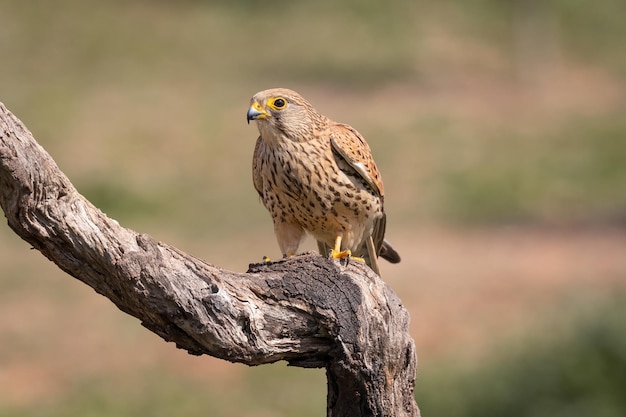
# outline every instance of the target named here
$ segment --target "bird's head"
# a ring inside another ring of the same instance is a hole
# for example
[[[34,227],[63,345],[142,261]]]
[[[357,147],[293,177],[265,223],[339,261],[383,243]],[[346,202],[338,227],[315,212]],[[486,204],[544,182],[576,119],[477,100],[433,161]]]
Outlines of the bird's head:
[[[250,106],[247,113],[247,119],[248,123],[252,120],[256,121],[262,137],[266,140],[271,140],[285,137],[292,140],[299,141],[309,137],[311,132],[321,122],[323,117],[319,115],[311,105],[295,91],[282,88],[276,88],[258,92],[252,97]]]

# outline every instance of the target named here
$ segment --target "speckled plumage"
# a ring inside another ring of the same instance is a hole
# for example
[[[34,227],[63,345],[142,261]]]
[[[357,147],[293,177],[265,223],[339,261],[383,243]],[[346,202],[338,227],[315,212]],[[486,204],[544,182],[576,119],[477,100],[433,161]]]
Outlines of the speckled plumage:
[[[320,114],[304,99],[297,93],[291,90],[279,88],[259,92],[253,96],[248,114],[248,121],[256,120],[260,134],[255,147],[253,159],[253,178],[254,186],[273,219],[275,232],[279,246],[284,256],[290,256],[295,254],[306,231],[317,240],[321,254],[326,255],[336,242],[337,237],[341,237],[341,249],[348,249],[356,256],[361,257],[378,273],[376,258],[380,256],[392,262],[399,262],[399,256],[384,239],[385,228],[384,191],[382,180],[367,144],[361,135],[349,125],[337,123]]]

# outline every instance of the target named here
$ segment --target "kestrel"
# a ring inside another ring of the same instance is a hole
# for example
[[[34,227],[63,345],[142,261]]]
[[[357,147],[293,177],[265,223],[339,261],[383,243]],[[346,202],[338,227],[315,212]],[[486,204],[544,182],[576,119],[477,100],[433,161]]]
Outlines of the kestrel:
[[[275,233],[280,249],[285,257],[294,255],[307,231],[316,239],[321,254],[336,258],[350,258],[363,260],[379,275],[377,256],[394,263],[401,261],[399,255],[384,238],[386,219],[383,207],[384,191],[382,180],[367,143],[357,131],[348,125],[335,122],[319,113],[299,94],[289,89],[277,88],[259,92],[253,96],[247,114],[247,121],[256,120],[260,134],[255,147],[253,159],[253,184],[273,219]]]

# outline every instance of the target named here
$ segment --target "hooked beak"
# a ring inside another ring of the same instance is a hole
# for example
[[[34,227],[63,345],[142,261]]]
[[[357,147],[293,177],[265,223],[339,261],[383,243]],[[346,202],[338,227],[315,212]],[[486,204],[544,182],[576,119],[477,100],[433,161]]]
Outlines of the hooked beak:
[[[249,125],[250,120],[264,119],[268,117],[270,115],[262,108],[261,104],[255,101],[253,103],[248,110],[247,115],[247,121]]]

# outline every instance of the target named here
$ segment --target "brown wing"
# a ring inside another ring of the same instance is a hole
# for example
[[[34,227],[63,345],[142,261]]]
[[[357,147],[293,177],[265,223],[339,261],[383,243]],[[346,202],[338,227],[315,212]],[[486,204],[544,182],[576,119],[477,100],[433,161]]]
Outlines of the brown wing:
[[[381,204],[384,197],[384,189],[381,176],[373,159],[370,148],[362,136],[354,129],[348,125],[336,123],[331,126],[331,144],[334,151],[345,160],[350,167],[366,182],[373,193],[381,197]],[[374,247],[375,255],[378,256],[383,245],[386,222],[386,217],[384,213],[381,217],[375,221],[373,233],[371,237]],[[376,263],[376,259],[366,259],[367,263],[378,273],[378,269]],[[371,258],[371,255],[366,255],[366,250],[365,246],[362,251],[364,257]]]
[[[262,166],[261,147],[264,146],[263,142],[260,135],[258,139],[257,139],[253,155],[252,167],[253,175],[253,181],[254,187],[259,195],[259,196],[263,197],[263,182],[261,174]]]
[[[373,193],[380,196],[384,196],[384,190],[381,176],[373,159],[370,148],[363,137],[354,129],[348,125],[337,123],[331,124],[331,143],[334,151],[340,155],[363,179],[370,187]]]

